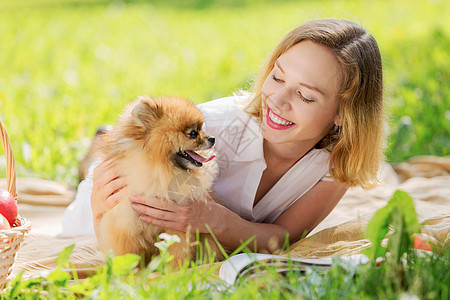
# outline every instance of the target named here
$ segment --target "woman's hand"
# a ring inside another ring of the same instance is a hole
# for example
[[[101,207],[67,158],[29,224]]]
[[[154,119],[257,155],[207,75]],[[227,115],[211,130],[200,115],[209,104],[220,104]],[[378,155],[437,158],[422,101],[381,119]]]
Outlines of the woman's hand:
[[[117,204],[121,198],[125,197],[124,193],[124,189],[126,186],[126,181],[124,177],[121,177],[119,171],[111,165],[111,161],[105,161],[94,169],[93,178],[93,188],[91,198],[91,203],[94,219],[94,227],[96,228],[103,215]]]
[[[194,202],[187,206],[182,206],[155,198],[144,198],[138,194],[129,198],[132,202],[132,207],[140,214],[139,218],[143,221],[152,224],[185,232],[188,230],[194,231],[198,230],[201,234],[210,232],[206,224],[216,235],[221,229],[221,217],[225,216],[227,209],[213,201],[209,195],[205,195],[205,199]]]

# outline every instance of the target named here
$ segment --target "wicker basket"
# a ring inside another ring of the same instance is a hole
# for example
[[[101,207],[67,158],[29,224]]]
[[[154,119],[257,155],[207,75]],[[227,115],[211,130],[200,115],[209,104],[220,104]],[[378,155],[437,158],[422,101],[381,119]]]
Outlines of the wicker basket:
[[[0,230],[0,287],[3,287],[8,280],[12,272],[16,254],[25,235],[31,228],[31,223],[24,218],[19,216],[11,228],[6,230]],[[6,159],[7,182],[8,190],[15,198],[17,202],[16,182],[15,165],[14,156],[7,132],[1,121],[0,122],[0,133],[1,141]]]

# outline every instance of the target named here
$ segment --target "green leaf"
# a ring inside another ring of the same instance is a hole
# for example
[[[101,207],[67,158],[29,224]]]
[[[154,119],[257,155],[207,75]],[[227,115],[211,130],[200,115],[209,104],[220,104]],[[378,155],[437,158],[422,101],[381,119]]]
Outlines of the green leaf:
[[[403,254],[407,252],[410,247],[411,242],[411,236],[419,231],[419,225],[417,220],[417,216],[412,199],[408,194],[402,191],[397,191],[394,195],[395,207],[391,214],[392,223],[394,230],[393,234],[389,237],[388,244],[388,248],[394,262],[399,262]]]
[[[105,280],[107,269],[104,267],[96,270],[96,272],[94,275],[87,278],[77,283],[72,284],[68,286],[68,289],[80,295],[90,295],[94,289],[98,288]]]
[[[68,288],[75,293],[82,295],[88,295],[96,288],[101,284],[101,281],[104,276],[104,274],[102,273],[98,273],[93,276],[85,279],[77,283],[73,284],[71,284]]]
[[[8,297],[9,299],[13,299],[17,297],[20,293],[20,289],[21,289],[23,284],[22,279],[24,271],[21,271],[12,281],[8,283],[8,287],[9,293]]]
[[[401,211],[405,224],[405,229],[407,233],[411,236],[413,234],[418,232],[420,227],[414,205],[413,200],[409,194],[403,191],[399,190],[395,192],[394,196],[398,202],[398,206]]]
[[[58,286],[65,286],[70,279],[71,279],[71,275],[67,272],[64,271],[59,268],[58,268],[52,272],[47,276],[47,280],[51,283],[52,283]]]
[[[411,236],[419,230],[419,226],[413,201],[409,194],[401,190],[397,190],[389,201],[387,205],[376,212],[370,221],[367,227],[365,237],[371,241],[372,245],[370,248],[364,250],[363,253],[367,255],[371,261],[375,261],[377,257],[382,256],[388,251],[390,252],[394,261],[398,262],[403,254],[408,251],[411,241]],[[389,237],[387,249],[381,246],[381,242],[385,237],[389,230],[390,224],[394,229],[394,233]]]
[[[75,246],[75,244],[73,244],[71,245],[66,247],[58,256],[56,260],[58,268],[67,267],[69,266],[69,259],[72,253]]]
[[[126,275],[138,265],[140,260],[140,256],[135,254],[124,254],[126,255],[118,256],[114,257],[113,260],[112,266],[113,270],[113,274],[120,276],[122,276]]]
[[[104,267],[104,269],[102,273],[104,274],[104,283],[105,285],[109,285],[113,275],[113,256],[112,252],[109,252],[106,259],[106,263]]]
[[[382,256],[386,253],[387,249],[381,246],[381,242],[389,231],[389,225],[392,206],[388,205],[378,210],[374,215],[367,226],[365,235],[367,239],[371,241],[372,246],[369,248],[364,250],[363,253],[367,255],[370,260],[374,261],[377,257]]]
[[[388,248],[392,258],[395,263],[399,261],[402,254],[407,251],[408,248],[405,249],[405,243],[404,239],[405,233],[405,226],[403,218],[402,213],[398,206],[393,210],[391,220],[392,218],[392,225],[395,230],[389,238],[388,243]],[[405,238],[408,238],[407,234]]]

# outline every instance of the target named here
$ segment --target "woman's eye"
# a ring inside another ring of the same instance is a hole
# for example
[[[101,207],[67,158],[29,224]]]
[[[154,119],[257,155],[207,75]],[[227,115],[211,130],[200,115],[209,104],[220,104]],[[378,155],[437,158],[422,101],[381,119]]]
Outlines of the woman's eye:
[[[315,101],[312,99],[308,99],[304,97],[301,93],[302,92],[298,92],[298,94],[301,100],[307,103],[311,103]]]
[[[195,130],[192,130],[189,134],[190,138],[197,138],[198,134],[199,133]]]
[[[281,83],[284,81],[278,78],[274,75],[272,75],[272,79],[277,82]]]

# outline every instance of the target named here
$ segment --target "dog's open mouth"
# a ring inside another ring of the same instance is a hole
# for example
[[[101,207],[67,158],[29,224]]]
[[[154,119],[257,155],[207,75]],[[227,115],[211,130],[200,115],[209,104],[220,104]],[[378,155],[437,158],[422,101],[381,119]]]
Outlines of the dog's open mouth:
[[[197,167],[202,167],[204,162],[205,163],[206,163],[212,160],[215,156],[216,155],[211,155],[211,156],[207,158],[202,156],[197,153],[193,151],[187,150],[183,151],[181,151],[177,152],[177,155],[187,160]]]

